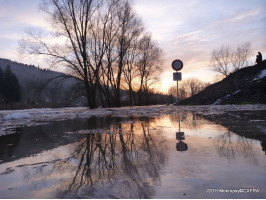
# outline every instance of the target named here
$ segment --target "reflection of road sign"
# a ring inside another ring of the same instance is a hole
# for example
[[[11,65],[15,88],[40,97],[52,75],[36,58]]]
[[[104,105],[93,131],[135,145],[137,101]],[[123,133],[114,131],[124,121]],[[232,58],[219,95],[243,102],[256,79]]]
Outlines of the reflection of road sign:
[[[173,80],[176,81],[181,81],[182,80],[182,76],[181,72],[174,72],[173,75]]]
[[[179,140],[185,140],[184,132],[177,132],[176,135],[176,139]]]
[[[179,151],[187,151],[188,149],[188,145],[187,144],[183,142],[180,142],[176,144],[176,150]]]
[[[180,71],[183,67],[183,62],[180,60],[174,60],[172,63],[172,68],[176,71]]]

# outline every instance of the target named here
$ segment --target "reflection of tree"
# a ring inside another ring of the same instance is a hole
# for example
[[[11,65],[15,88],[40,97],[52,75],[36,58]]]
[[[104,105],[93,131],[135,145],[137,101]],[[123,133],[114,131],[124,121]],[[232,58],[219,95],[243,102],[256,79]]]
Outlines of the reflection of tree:
[[[262,149],[263,152],[264,150],[266,156],[266,139],[262,139],[262,141],[260,142]]]
[[[150,131],[148,119],[146,121],[138,123],[134,122],[123,124],[119,123],[111,126],[111,131],[115,134],[102,134],[94,133],[88,134],[75,145],[73,152],[69,157],[54,164],[52,168],[50,167],[43,171],[39,172],[39,176],[46,180],[62,172],[69,174],[71,178],[61,178],[60,185],[57,198],[81,197],[86,198],[137,198],[150,198],[154,192],[150,186],[160,181],[160,173],[162,166],[166,163],[164,139],[159,134],[155,134]]]
[[[222,114],[216,115],[200,115],[204,118],[210,121],[223,126],[225,127],[232,132],[236,134],[245,138],[254,139],[260,141],[261,147],[262,147],[262,151],[265,151],[266,147],[266,137],[264,132],[265,128],[265,124],[263,120],[265,115],[265,111],[250,111],[246,112],[240,111],[229,112],[229,111]],[[250,123],[252,121],[255,123]]]
[[[170,118],[171,116],[171,121],[175,121],[175,122],[180,120],[182,122],[182,126],[186,127],[184,128],[192,129],[196,129],[200,128],[203,124],[201,120],[204,120],[198,115],[194,114],[191,112],[180,112],[179,115],[171,115]]]
[[[228,130],[228,131],[219,137],[218,138],[216,142],[218,151],[221,156],[226,156],[228,160],[229,161],[236,158],[236,156],[240,156],[241,155],[248,159],[249,159],[249,161],[255,164],[257,164],[258,160],[257,162],[256,156],[253,150],[253,141],[242,136],[237,135],[232,132]]]
[[[17,131],[16,135],[14,134],[7,135],[1,136],[0,143],[0,160],[7,160],[9,158],[14,156],[13,153],[15,149],[19,144],[21,135],[20,130],[20,129],[15,130]]]

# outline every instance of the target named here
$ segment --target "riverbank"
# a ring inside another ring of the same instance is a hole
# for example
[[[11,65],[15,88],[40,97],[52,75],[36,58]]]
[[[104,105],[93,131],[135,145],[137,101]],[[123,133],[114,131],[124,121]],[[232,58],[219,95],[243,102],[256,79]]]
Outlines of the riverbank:
[[[111,108],[104,108],[90,109],[86,107],[64,108],[54,108],[36,109],[14,110],[10,110],[0,111],[0,135],[12,134],[15,128],[22,127],[26,127],[39,125],[44,123],[48,123],[52,121],[56,121],[79,118],[102,117],[127,117],[131,116],[136,117],[144,117],[175,114],[179,112],[192,112],[196,114],[211,115],[221,114],[228,111],[242,111],[247,110],[251,111],[262,110],[266,110],[266,105],[262,104],[257,104],[255,105],[214,105],[192,106],[175,106],[171,105],[149,106],[133,107]]]

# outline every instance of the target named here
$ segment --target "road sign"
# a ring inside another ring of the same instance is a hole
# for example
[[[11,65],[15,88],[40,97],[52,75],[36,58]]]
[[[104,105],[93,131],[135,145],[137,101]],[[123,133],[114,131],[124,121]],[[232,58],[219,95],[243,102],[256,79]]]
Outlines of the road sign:
[[[176,132],[176,140],[185,140],[184,132]]]
[[[181,72],[174,72],[173,75],[173,80],[176,81],[181,81],[182,80],[182,76]]]
[[[172,68],[176,71],[180,71],[183,67],[183,62],[180,60],[174,60],[172,63]]]

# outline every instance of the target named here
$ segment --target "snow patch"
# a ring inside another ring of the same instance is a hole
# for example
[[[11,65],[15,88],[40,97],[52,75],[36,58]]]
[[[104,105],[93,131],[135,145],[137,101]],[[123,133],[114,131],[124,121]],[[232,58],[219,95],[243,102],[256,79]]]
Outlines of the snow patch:
[[[5,120],[9,120],[22,119],[27,119],[31,117],[32,116],[28,113],[14,113],[6,115],[2,118]]]
[[[65,133],[72,134],[115,134],[115,131],[104,129],[89,129],[87,130],[81,130],[73,132],[67,132]]]
[[[264,70],[262,70],[259,75],[252,80],[253,81],[255,81],[263,78],[266,77],[266,69]]]
[[[251,120],[248,122],[264,122],[266,120]]]
[[[213,104],[213,105],[217,105],[221,104],[222,101],[227,98],[240,92],[242,90],[236,90],[238,91],[233,92],[235,93],[229,94],[225,96],[220,99],[220,98],[216,100]]]
[[[212,115],[221,114],[228,111],[266,110],[266,105],[256,104],[258,105],[213,105],[191,106],[174,106],[170,105],[146,106],[138,107],[108,108],[89,109],[85,107],[67,108],[32,109],[22,110],[12,111],[14,110],[8,110],[0,111],[0,136],[9,134],[13,134],[15,129],[19,127],[23,127],[36,126],[45,123],[49,123],[52,121],[56,121],[69,120],[79,118],[89,118],[93,116],[98,117],[137,117],[153,117],[163,115],[169,115],[176,114],[180,112],[191,112],[199,114],[208,115]],[[90,131],[86,130],[82,130],[77,134],[85,134],[89,132],[99,132],[99,130]],[[112,134],[107,132],[102,129],[103,133]]]
[[[220,105],[222,100],[221,99],[217,99],[213,104],[214,105]]]

